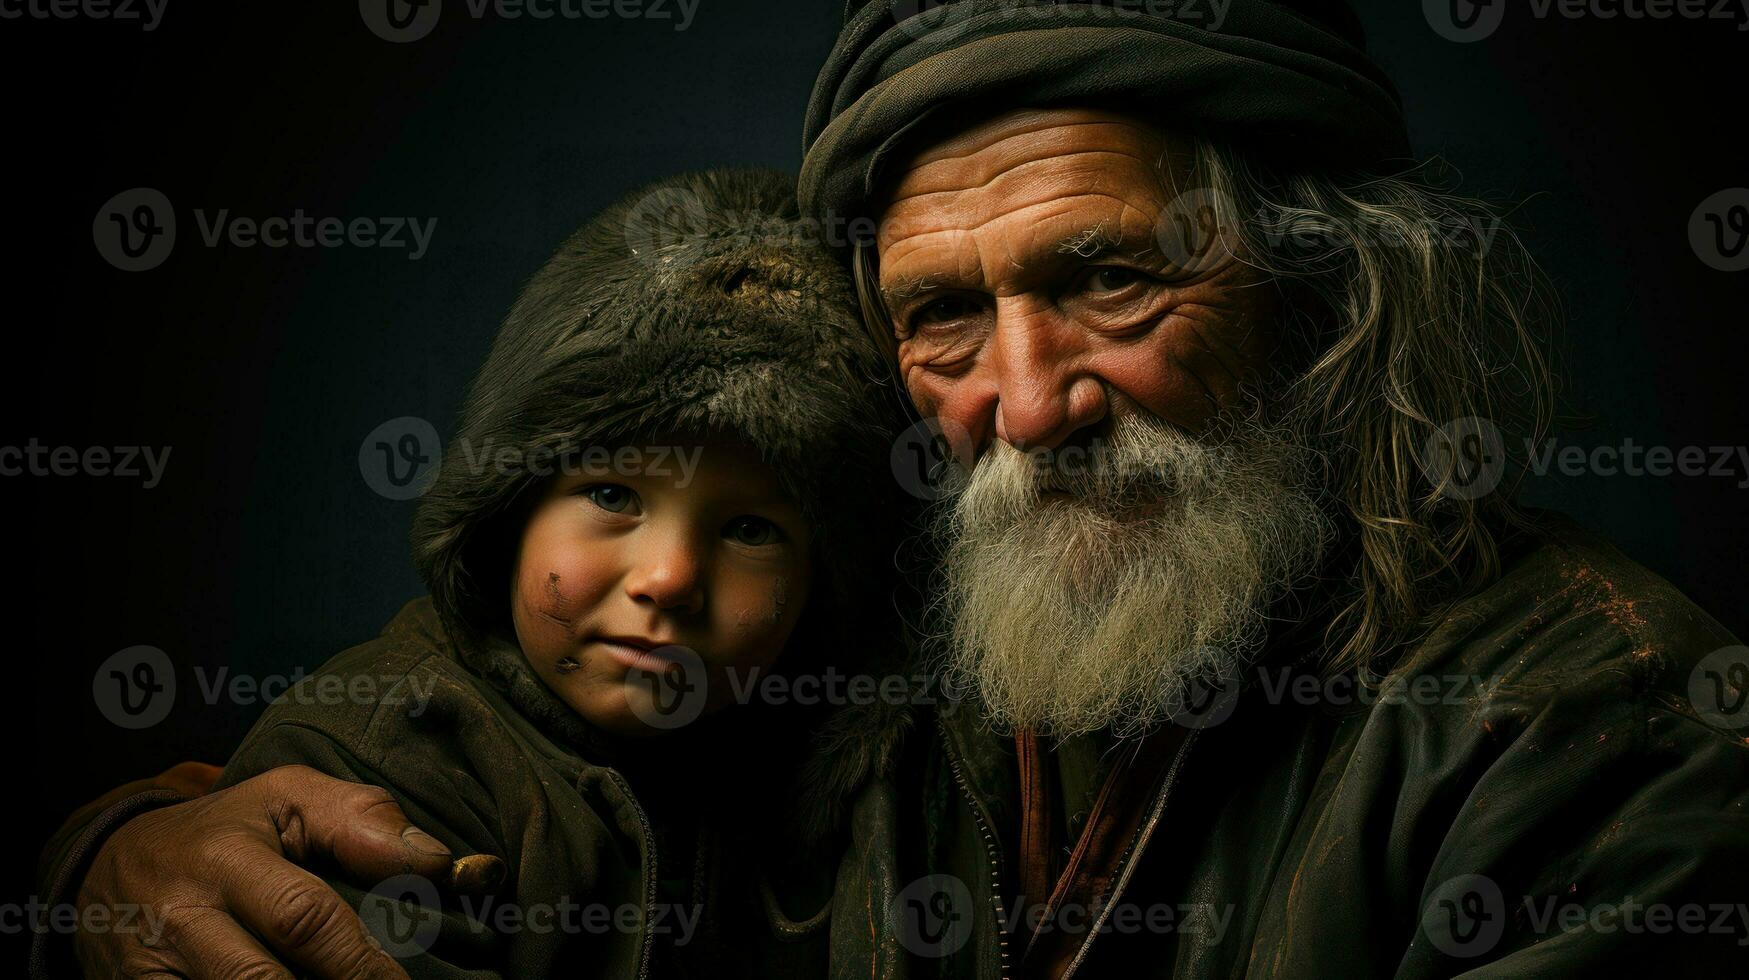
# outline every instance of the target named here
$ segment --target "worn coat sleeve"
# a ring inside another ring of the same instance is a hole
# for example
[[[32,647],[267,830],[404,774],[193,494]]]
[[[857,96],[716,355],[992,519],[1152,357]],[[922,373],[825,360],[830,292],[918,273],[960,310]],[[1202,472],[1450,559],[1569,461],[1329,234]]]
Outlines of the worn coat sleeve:
[[[1452,649],[1437,656],[1443,671],[1459,670],[1486,679],[1484,694],[1458,711],[1400,711],[1396,735],[1409,752],[1411,798],[1424,806],[1421,825],[1404,824],[1402,858],[1429,861],[1415,908],[1421,917],[1398,970],[1398,976],[1726,975],[1749,967],[1749,903],[1744,902],[1744,871],[1749,868],[1749,741],[1749,708],[1737,719],[1703,709],[1709,666],[1749,658],[1733,637],[1655,576],[1604,548],[1553,548],[1547,572],[1512,600],[1480,604],[1451,624]]]
[[[648,968],[651,946],[647,922],[653,861],[639,810],[619,779],[554,743],[507,705],[498,691],[431,644],[418,628],[393,626],[384,636],[335,658],[269,708],[224,770],[221,787],[280,766],[305,765],[335,777],[387,788],[410,820],[460,855],[483,853],[501,857],[509,870],[503,883],[486,895],[454,895],[437,883],[402,875],[383,882],[357,881],[317,868],[413,977],[632,977]]]
[[[440,787],[423,786],[384,769],[368,748],[297,718],[298,710],[275,707],[266,714],[226,767],[220,788],[282,766],[303,764],[333,777],[387,788],[413,824],[438,838],[457,855],[472,853],[504,854],[505,848],[497,836],[498,820],[488,807],[473,811],[484,800],[477,787],[466,793],[470,805],[459,809],[437,803],[435,796],[458,789],[453,782]],[[493,930],[489,914],[482,922],[438,883],[406,875],[381,881],[354,881],[333,870],[320,869],[324,879],[358,913],[373,936],[415,978],[498,978],[507,938]]]

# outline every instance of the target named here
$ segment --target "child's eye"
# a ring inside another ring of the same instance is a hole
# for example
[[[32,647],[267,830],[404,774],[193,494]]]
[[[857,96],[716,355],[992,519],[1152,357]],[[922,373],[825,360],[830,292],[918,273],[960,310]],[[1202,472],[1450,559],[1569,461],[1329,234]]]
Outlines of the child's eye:
[[[752,516],[742,516],[731,521],[724,529],[724,536],[744,545],[755,546],[775,544],[783,540],[784,536],[781,530],[772,522],[763,518]]]
[[[621,485],[604,483],[591,485],[583,488],[579,493],[596,506],[606,511],[614,513],[636,512],[637,496],[631,489]]]

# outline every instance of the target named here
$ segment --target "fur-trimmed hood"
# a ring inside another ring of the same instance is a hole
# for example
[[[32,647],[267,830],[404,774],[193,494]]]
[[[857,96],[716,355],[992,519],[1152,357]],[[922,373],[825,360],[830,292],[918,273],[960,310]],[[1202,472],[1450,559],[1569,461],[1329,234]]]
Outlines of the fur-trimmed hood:
[[[861,325],[848,272],[798,216],[791,178],[770,171],[730,170],[688,174],[655,183],[620,200],[572,235],[527,285],[507,317],[470,392],[453,442],[414,519],[415,560],[464,662],[499,685],[548,729],[574,734],[578,723],[533,677],[508,637],[509,587],[521,526],[554,461],[642,441],[728,434],[751,445],[772,466],[811,524],[816,574],[808,606],[779,667],[786,672],[897,673],[906,662],[893,616],[894,554],[907,502],[887,467],[903,401],[889,383],[890,371]],[[877,703],[811,716],[817,749],[808,763],[802,821],[819,831],[836,822],[844,796],[892,757],[906,715],[901,707]]]

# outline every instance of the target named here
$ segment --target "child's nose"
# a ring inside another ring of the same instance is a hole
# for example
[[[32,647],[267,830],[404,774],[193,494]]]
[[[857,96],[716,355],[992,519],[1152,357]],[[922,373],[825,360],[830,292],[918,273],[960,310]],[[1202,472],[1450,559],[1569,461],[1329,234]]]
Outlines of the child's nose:
[[[689,547],[666,547],[634,567],[625,580],[626,593],[636,604],[649,605],[666,612],[691,613],[702,609],[704,598],[702,569],[696,553]]]

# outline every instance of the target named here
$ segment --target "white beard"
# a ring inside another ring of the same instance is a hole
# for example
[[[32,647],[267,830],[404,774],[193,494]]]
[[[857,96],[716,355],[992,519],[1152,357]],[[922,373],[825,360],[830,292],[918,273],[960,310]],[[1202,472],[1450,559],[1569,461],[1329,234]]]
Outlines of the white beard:
[[[1300,442],[1253,421],[1236,424],[1217,442],[1202,442],[1153,417],[1125,416],[1113,424],[1110,439],[1076,461],[1065,452],[1045,466],[1003,442],[995,442],[944,506],[936,530],[943,551],[940,614],[944,615],[941,671],[950,691],[976,693],[995,726],[1063,737],[1109,728],[1120,737],[1152,729],[1184,706],[1190,683],[1230,675],[1252,661],[1265,637],[1269,604],[1320,563],[1331,529],[1307,478],[1314,455]]]

